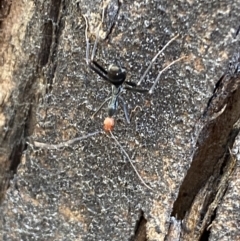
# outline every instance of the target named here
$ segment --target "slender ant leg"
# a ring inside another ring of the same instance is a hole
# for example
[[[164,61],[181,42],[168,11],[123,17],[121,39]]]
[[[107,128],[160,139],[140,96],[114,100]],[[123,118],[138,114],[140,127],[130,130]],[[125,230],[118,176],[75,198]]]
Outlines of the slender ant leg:
[[[162,70],[160,71],[157,77],[154,82],[154,83],[150,89],[149,92],[149,94],[152,94],[154,90],[154,89],[156,86],[163,72],[167,70],[169,68],[174,64],[180,61],[185,58],[186,58],[186,56],[182,56],[184,57],[181,57],[173,61]]]
[[[166,46],[169,46],[171,42],[172,42],[179,37],[179,34],[177,34],[177,35],[167,42],[167,43],[154,57],[151,61],[150,65],[148,67],[142,76],[137,84],[139,86],[149,71],[153,64],[156,60],[159,55],[168,47]]]
[[[151,61],[150,65],[148,67],[142,76],[137,84],[138,85],[140,85],[143,80],[146,76],[153,64],[156,60],[159,55],[175,40],[179,37],[179,34],[178,34],[175,36],[167,42],[165,46],[157,53]],[[165,71],[171,66],[176,63],[185,58],[185,56],[183,56],[172,62],[162,70],[159,73],[152,86],[148,92],[150,94],[152,94],[163,72]]]
[[[98,113],[107,102],[108,101],[112,98],[110,97],[105,100],[104,101],[95,112],[91,117],[93,119]]]
[[[121,100],[124,112],[127,123],[130,124],[130,119],[128,113],[126,104],[124,100],[120,95],[119,98]]]
[[[126,77],[126,73],[125,71],[121,66],[119,62],[118,65],[110,64],[108,70],[106,70],[99,64],[94,60],[94,58],[97,46],[99,35],[99,30],[102,23],[100,23],[98,28],[97,34],[93,48],[91,56],[91,59],[89,59],[90,51],[90,47],[89,40],[87,35],[88,25],[88,21],[86,16],[84,16],[84,17],[86,24],[85,34],[86,42],[86,61],[88,66],[99,75],[108,82],[112,84],[112,96],[103,102],[101,106],[98,109],[93,115],[93,117],[99,112],[108,100],[110,100],[108,106],[108,116],[111,117],[116,113],[118,105],[118,100],[119,96],[121,93],[123,88],[122,85],[125,80]],[[126,110],[125,105],[124,107],[125,117],[126,115]],[[130,119],[126,117],[128,121]],[[103,13],[104,15],[104,11],[103,9]]]
[[[83,16],[85,20],[86,26],[85,30],[86,48],[86,61],[88,66],[92,69],[92,65],[90,64],[94,61],[95,51],[96,53],[97,44],[99,36],[99,29],[98,29],[97,34],[94,44],[93,51],[92,49],[91,59],[89,59],[90,46],[89,41],[87,34],[88,28],[88,21],[86,16],[84,14]],[[112,98],[110,97],[105,100],[104,101],[97,110],[92,116],[93,119],[108,101]],[[98,73],[97,71],[93,66],[93,70]],[[100,28],[101,24],[102,23],[100,23],[98,28],[99,28]],[[102,69],[100,68],[102,67],[97,65],[99,67],[101,67],[98,69]],[[102,77],[101,74],[100,76]],[[105,71],[104,72],[105,74]]]

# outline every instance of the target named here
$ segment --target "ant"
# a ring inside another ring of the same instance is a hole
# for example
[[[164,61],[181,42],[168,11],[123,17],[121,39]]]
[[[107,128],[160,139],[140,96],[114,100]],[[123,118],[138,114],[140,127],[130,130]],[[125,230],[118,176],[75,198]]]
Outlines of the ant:
[[[90,59],[89,55],[90,49],[90,45],[87,33],[88,33],[88,21],[87,17],[83,15],[86,23],[85,33],[86,43],[86,60],[88,67],[109,83],[112,85],[112,95],[105,100],[93,115],[92,118],[100,111],[105,104],[109,101],[108,108],[108,116],[104,122],[104,127],[105,131],[108,131],[115,142],[127,158],[132,167],[139,179],[145,187],[150,190],[154,191],[151,187],[147,185],[137,170],[128,154],[124,149],[120,143],[112,132],[114,125],[114,116],[117,110],[119,100],[122,102],[124,111],[125,117],[128,123],[130,123],[125,102],[121,96],[122,91],[125,89],[131,91],[142,93],[147,93],[152,94],[160,78],[162,73],[166,70],[172,65],[186,57],[181,57],[175,60],[168,65],[162,70],[159,73],[152,86],[150,90],[137,88],[145,77],[149,71],[153,64],[157,58],[164,50],[168,46],[179,36],[177,35],[174,37],[155,55],[147,69],[142,76],[137,84],[133,82],[126,80],[126,70],[122,67],[120,63],[114,64],[109,65],[108,69],[106,70],[99,64],[94,60],[95,52],[96,54],[97,45],[99,37],[99,30],[97,34]],[[89,133],[84,136],[75,138],[68,141],[57,144],[48,144],[37,142],[33,143],[35,147],[51,149],[58,149],[66,147],[74,144],[78,142],[96,135],[103,133],[102,131],[95,131],[97,132]],[[103,21],[103,18],[99,26],[100,27]],[[102,15],[104,17],[104,11]]]
[[[108,108],[108,116],[104,122],[104,129],[107,131],[111,131],[114,126],[114,121],[113,117],[117,110],[119,99],[122,103],[125,116],[127,122],[129,125],[130,121],[127,111],[126,105],[123,99],[120,95],[124,89],[135,92],[152,94],[154,89],[156,86],[163,72],[169,68],[170,66],[186,57],[184,56],[179,58],[175,60],[168,65],[162,70],[159,73],[152,86],[150,90],[137,88],[145,77],[153,64],[159,55],[164,51],[166,47],[170,45],[170,43],[174,41],[179,35],[177,35],[167,42],[167,44],[155,55],[147,69],[142,76],[137,84],[131,81],[126,81],[126,71],[118,61],[116,66],[116,64],[110,64],[107,70],[103,68],[100,64],[97,63],[94,59],[99,38],[99,28],[97,34],[93,48],[91,58],[89,58],[90,46],[87,31],[88,33],[88,21],[87,17],[83,15],[86,23],[85,33],[86,43],[86,60],[88,67],[96,73],[101,77],[112,85],[112,93],[111,97],[109,97],[104,101],[93,115],[92,118],[100,111],[105,104],[109,101]],[[102,20],[98,28],[102,25],[104,13],[103,9]],[[125,86],[122,85],[125,84]]]

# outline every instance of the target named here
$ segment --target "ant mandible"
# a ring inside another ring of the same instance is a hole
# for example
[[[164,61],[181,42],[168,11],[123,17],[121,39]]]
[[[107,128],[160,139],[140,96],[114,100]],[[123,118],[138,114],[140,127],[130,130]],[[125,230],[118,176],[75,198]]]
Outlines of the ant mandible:
[[[104,122],[104,129],[107,131],[111,131],[114,126],[114,121],[113,117],[117,110],[118,106],[119,98],[123,105],[123,108],[127,122],[130,123],[130,120],[128,116],[126,105],[123,99],[120,95],[124,88],[125,89],[131,91],[142,93],[147,93],[152,94],[155,87],[163,72],[169,68],[172,65],[186,57],[184,56],[175,60],[168,65],[162,70],[159,73],[152,86],[150,90],[137,88],[145,77],[153,64],[157,58],[165,49],[172,42],[180,35],[177,35],[174,37],[155,55],[147,69],[142,76],[137,84],[131,81],[126,81],[126,71],[118,61],[118,65],[114,64],[110,64],[107,71],[99,64],[94,60],[96,50],[99,37],[99,28],[98,30],[91,56],[89,59],[90,46],[88,36],[87,34],[88,30],[88,21],[87,17],[83,15],[86,23],[85,33],[86,43],[86,60],[88,67],[112,85],[112,95],[105,100],[93,115],[93,117],[100,111],[105,104],[109,101],[108,108],[108,116]],[[99,26],[100,27],[103,21],[102,17],[102,21]],[[102,15],[104,17],[104,10]],[[127,84],[124,86],[123,88],[123,84]]]

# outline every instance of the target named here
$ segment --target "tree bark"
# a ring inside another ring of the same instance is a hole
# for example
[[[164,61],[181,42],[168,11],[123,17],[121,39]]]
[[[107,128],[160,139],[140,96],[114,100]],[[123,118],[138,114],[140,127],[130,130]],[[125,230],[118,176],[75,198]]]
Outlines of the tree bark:
[[[240,83],[239,16],[240,8],[237,0],[228,3],[224,1],[179,1],[175,2],[165,1],[89,1],[85,0],[75,1],[54,0],[38,1],[2,1],[0,21],[1,33],[0,121],[1,141],[0,164],[0,183],[1,213],[0,226],[1,240],[204,240],[240,240],[239,193],[239,152]],[[130,116],[130,125],[126,121],[121,103],[118,108],[113,134],[102,131],[104,118],[108,115],[105,107],[92,119],[93,114],[104,100],[111,94],[111,84],[104,80],[86,65],[86,41],[85,36],[86,24],[83,16],[87,16],[89,27],[87,31],[91,52],[97,35],[99,36],[95,60],[106,69],[110,63],[120,63],[127,71],[127,80],[137,83],[158,51],[174,36],[179,35],[159,56],[139,88],[149,89],[160,71],[170,63],[180,57],[187,56],[183,60],[171,66],[161,77],[152,95],[126,91],[122,95]],[[131,160],[144,182],[140,180],[129,161]]]

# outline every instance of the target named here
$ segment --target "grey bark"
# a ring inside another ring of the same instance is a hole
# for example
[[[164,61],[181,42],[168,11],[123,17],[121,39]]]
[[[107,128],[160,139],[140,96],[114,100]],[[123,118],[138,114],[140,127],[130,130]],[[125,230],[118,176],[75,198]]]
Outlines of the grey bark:
[[[240,36],[235,34],[239,27],[239,16],[240,8],[237,0],[228,1],[122,1],[66,1],[62,0],[42,1],[2,1],[1,36],[1,69],[0,120],[1,142],[0,164],[1,210],[0,226],[1,240],[240,240],[239,196],[240,188],[238,179],[239,173],[240,60],[239,49]],[[147,189],[138,178],[124,153],[109,134],[102,131],[103,120],[107,115],[103,108],[93,120],[91,116],[111,92],[111,86],[87,67],[85,59],[86,44],[84,13],[89,17],[89,35],[92,47],[103,10],[107,5],[96,58],[105,67],[118,59],[128,72],[127,79],[137,83],[156,53],[178,32],[181,36],[168,47],[157,60],[141,87],[150,88],[159,71],[168,63],[181,56],[188,56],[185,60],[173,66],[165,72],[152,95],[129,92],[122,95],[127,104],[132,123],[127,124],[121,106],[119,106],[113,133],[130,157],[141,176],[153,190]]]

